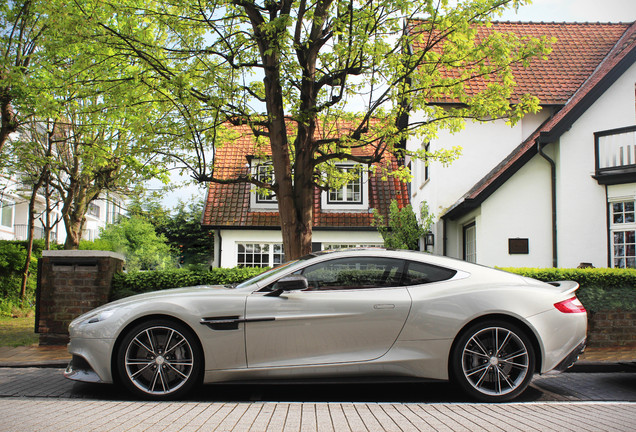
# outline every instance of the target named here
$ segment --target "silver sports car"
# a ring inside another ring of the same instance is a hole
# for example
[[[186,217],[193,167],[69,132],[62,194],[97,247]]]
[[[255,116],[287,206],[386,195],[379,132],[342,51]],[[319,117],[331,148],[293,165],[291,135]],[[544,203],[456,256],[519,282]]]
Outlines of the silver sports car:
[[[585,346],[587,319],[585,310],[574,294],[579,285],[568,281],[549,284],[485,267],[423,253],[377,249],[354,250],[317,253],[289,262],[236,286],[198,286],[139,295],[111,303],[82,316],[71,322],[69,350],[73,357],[64,375],[71,379],[91,382],[120,383],[135,394],[154,399],[179,398],[200,383],[264,380],[324,379],[338,377],[349,379],[451,379],[470,396],[481,401],[507,401],[524,392],[534,373],[564,370],[574,362]]]

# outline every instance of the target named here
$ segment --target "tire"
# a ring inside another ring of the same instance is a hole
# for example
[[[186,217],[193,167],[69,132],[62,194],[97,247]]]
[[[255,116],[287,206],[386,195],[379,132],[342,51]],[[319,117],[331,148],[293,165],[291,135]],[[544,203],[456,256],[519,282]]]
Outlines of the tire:
[[[203,356],[197,338],[187,326],[174,321],[157,319],[144,322],[129,330],[122,340],[118,350],[116,362],[118,375],[121,383],[131,392],[145,399],[162,400],[178,399],[190,392],[194,387],[200,383],[203,369]]]
[[[535,368],[535,354],[531,341],[525,332],[518,327],[505,321],[494,320],[474,324],[459,335],[451,354],[451,378],[467,394],[474,399],[486,402],[502,402],[511,400],[517,397],[526,390],[532,378]]]

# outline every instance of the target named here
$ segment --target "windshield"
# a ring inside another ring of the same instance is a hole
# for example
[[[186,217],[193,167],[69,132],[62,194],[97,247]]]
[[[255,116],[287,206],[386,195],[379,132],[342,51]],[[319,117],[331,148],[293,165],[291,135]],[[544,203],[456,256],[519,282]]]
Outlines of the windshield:
[[[281,265],[273,268],[243,282],[235,287],[237,289],[243,288],[249,286],[258,282],[264,279],[274,275],[286,269],[293,264],[294,264],[300,260],[292,260]]]

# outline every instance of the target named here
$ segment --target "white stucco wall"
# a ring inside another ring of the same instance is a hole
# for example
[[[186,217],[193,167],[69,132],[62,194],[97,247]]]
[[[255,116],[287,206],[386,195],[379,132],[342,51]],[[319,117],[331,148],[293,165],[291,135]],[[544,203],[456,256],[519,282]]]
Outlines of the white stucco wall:
[[[634,89],[636,81],[636,65],[632,67],[588,109],[557,142],[546,146],[545,151],[557,163],[557,214],[558,266],[564,268],[576,267],[583,262],[591,263],[596,267],[606,267],[608,262],[607,200],[618,197],[635,199],[636,195],[636,183],[605,187],[592,178],[595,169],[594,132],[629,126],[636,124]],[[551,197],[549,163],[537,155],[516,173],[476,210],[457,221],[450,222],[447,227],[447,254],[462,258],[462,225],[474,219],[477,229],[477,262],[492,266],[511,266],[552,267]],[[529,255],[508,255],[508,238],[529,238]]]
[[[561,137],[559,142],[546,146],[545,150],[557,163],[557,213],[558,267],[575,267],[586,261],[597,267],[608,266],[608,235],[607,206],[608,198],[625,197],[636,198],[636,184],[620,185],[605,187],[592,178],[595,169],[594,132],[636,125],[636,106],[635,99],[636,65],[632,65]],[[477,261],[485,265],[551,267],[552,261],[550,169],[548,162],[536,155],[477,209],[456,221],[448,221],[446,228],[446,254],[461,259],[463,252],[462,227],[469,222],[476,222]],[[434,164],[430,168],[430,181],[422,185],[416,171],[412,189],[412,199],[415,206],[425,199],[437,215],[455,202],[538,127],[546,117],[539,115],[527,117],[522,124],[511,129],[500,122],[479,125],[470,123],[464,131],[455,135],[441,134],[434,144],[449,147],[460,145],[465,149],[462,157],[447,168]],[[529,255],[508,255],[508,238],[529,238]],[[435,252],[441,254],[443,241],[436,241]],[[435,231],[437,238],[442,239],[442,229],[438,226]],[[422,167],[414,163],[414,172]]]
[[[491,266],[514,267],[552,267],[550,168],[549,163],[540,157],[534,157],[488,199],[481,205],[481,217],[477,224],[477,258],[479,263]],[[528,239],[528,254],[509,254],[508,240],[517,238]]]
[[[424,165],[423,161],[412,161],[412,169],[414,177],[411,190],[411,198],[414,208],[419,208],[421,202],[425,200],[434,214],[439,215],[452,205],[508,155],[550,115],[549,109],[545,109],[536,114],[530,114],[513,127],[506,125],[504,119],[483,123],[468,121],[464,130],[453,135],[446,131],[440,131],[437,139],[431,142],[430,150],[449,149],[458,146],[462,148],[462,155],[450,165],[444,166],[436,161],[431,162],[429,169],[430,181],[425,182],[423,177]],[[408,148],[413,150],[422,146],[421,142],[412,140],[407,143]],[[418,120],[417,114],[413,120]]]
[[[607,227],[607,199],[605,187],[592,178],[595,168],[594,141],[594,132],[636,125],[635,91],[636,75],[636,65],[632,65],[571,127],[560,139],[557,163],[558,237],[559,251],[558,255],[559,267],[575,267],[582,262],[590,262],[597,267],[606,267],[608,260]]]
[[[215,238],[215,246],[220,245],[220,250],[214,252],[221,255],[220,267],[229,268],[237,266],[237,244],[242,243],[282,243],[282,239],[280,231],[276,230],[220,230],[221,242],[219,243],[218,238]],[[332,231],[314,230],[312,241],[327,244],[383,244],[382,236],[376,231],[352,231],[344,229],[342,230]]]

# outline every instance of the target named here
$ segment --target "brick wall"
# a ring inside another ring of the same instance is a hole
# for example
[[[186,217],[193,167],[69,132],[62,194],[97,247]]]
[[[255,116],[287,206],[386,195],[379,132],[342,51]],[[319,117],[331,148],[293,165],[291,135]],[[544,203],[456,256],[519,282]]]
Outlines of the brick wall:
[[[610,347],[617,346],[636,345],[636,312],[610,311],[600,311],[598,312],[588,312],[588,346],[593,347]]]
[[[107,302],[111,287],[111,283],[114,273],[122,270],[124,261],[122,255],[104,251],[45,251],[38,263],[38,281],[36,311],[36,331],[39,335],[40,345],[53,345],[66,344],[68,340],[68,325],[76,317]]]

